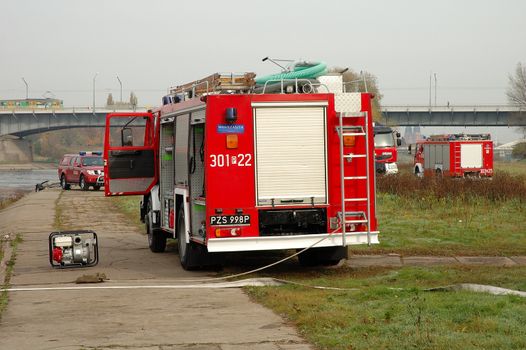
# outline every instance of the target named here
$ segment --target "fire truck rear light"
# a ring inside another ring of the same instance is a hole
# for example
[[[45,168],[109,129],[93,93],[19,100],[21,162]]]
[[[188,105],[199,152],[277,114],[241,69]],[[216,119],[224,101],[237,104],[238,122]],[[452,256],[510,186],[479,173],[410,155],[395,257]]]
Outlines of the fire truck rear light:
[[[238,148],[238,135],[236,134],[230,134],[226,136],[226,145],[227,149],[234,149]]]
[[[343,142],[344,146],[348,147],[356,145],[355,144],[355,136],[343,136]]]
[[[216,228],[215,231],[215,235],[217,238],[234,237],[240,236],[241,232],[241,228]]]

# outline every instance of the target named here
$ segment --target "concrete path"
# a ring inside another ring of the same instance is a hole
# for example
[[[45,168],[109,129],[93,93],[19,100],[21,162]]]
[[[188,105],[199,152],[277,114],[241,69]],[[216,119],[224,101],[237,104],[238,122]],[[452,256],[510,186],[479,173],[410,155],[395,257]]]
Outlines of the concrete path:
[[[239,349],[284,350],[312,349],[297,333],[295,329],[269,310],[250,301],[241,289],[152,289],[127,289],[123,290],[92,290],[13,292],[9,293],[9,303],[0,320],[0,349],[150,349],[235,350]],[[207,277],[207,273],[190,273],[181,269],[176,253],[153,254],[148,250],[145,235],[114,208],[111,199],[105,198],[101,192],[92,192],[47,190],[28,195],[0,213],[0,234],[21,233],[24,241],[19,245],[14,273],[11,281],[12,287],[45,286],[76,286],[72,283],[79,275],[103,272],[113,282],[141,285],[164,284],[184,278]],[[54,229],[56,203],[64,229],[93,229],[99,236],[100,263],[97,267],[82,269],[56,270],[49,267],[47,237]]]
[[[345,263],[349,266],[355,268],[376,266],[381,267],[423,266],[463,265],[468,266],[526,266],[526,256],[497,257],[477,256],[462,256],[450,257],[428,256],[402,256],[394,254],[388,255],[355,255],[350,257]]]

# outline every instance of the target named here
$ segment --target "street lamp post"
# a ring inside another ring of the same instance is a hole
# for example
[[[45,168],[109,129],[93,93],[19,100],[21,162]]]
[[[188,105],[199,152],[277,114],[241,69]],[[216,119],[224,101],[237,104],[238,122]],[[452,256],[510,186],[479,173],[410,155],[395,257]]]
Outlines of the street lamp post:
[[[432,88],[432,76],[430,71],[429,80],[429,108],[431,108],[432,104],[431,100]]]
[[[122,83],[118,75],[117,78],[118,82],[119,80],[120,86],[120,101],[122,104],[123,99],[122,94]]]
[[[438,74],[434,73],[435,90],[435,95],[434,97],[435,101],[434,102],[436,108],[437,105],[437,75]]]
[[[28,98],[28,84],[23,76],[22,79],[26,86],[26,101]]]
[[[93,113],[95,113],[95,105],[96,101],[95,94],[95,85],[96,79],[99,73],[100,72],[96,72],[96,73],[93,78]]]

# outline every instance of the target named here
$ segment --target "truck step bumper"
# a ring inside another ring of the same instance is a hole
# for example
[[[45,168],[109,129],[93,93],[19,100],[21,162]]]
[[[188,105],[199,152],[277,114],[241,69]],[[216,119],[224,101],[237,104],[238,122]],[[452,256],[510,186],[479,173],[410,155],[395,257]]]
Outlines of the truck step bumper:
[[[333,234],[319,234],[301,235],[279,236],[257,237],[243,237],[221,238],[210,238],[207,243],[208,251],[213,252],[255,251],[268,250],[276,250],[299,249],[305,248],[310,246],[321,240],[322,238],[326,238],[313,247],[323,247],[342,246],[342,237],[341,233],[335,233]],[[353,245],[368,244],[367,232],[347,232],[345,236],[346,238],[346,245]],[[378,244],[378,231],[370,232],[370,240],[371,244]]]

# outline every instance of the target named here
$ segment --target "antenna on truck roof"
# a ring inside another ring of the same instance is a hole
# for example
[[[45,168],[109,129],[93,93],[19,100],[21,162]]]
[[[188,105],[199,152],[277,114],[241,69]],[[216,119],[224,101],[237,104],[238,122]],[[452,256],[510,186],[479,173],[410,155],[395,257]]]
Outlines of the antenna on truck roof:
[[[262,61],[263,62],[267,61],[267,60],[273,63],[281,68],[283,72],[288,72],[290,71],[290,67],[288,68],[286,68],[277,62],[290,62],[288,63],[294,62],[294,60],[282,59],[273,59],[267,56],[268,57],[263,58]]]

